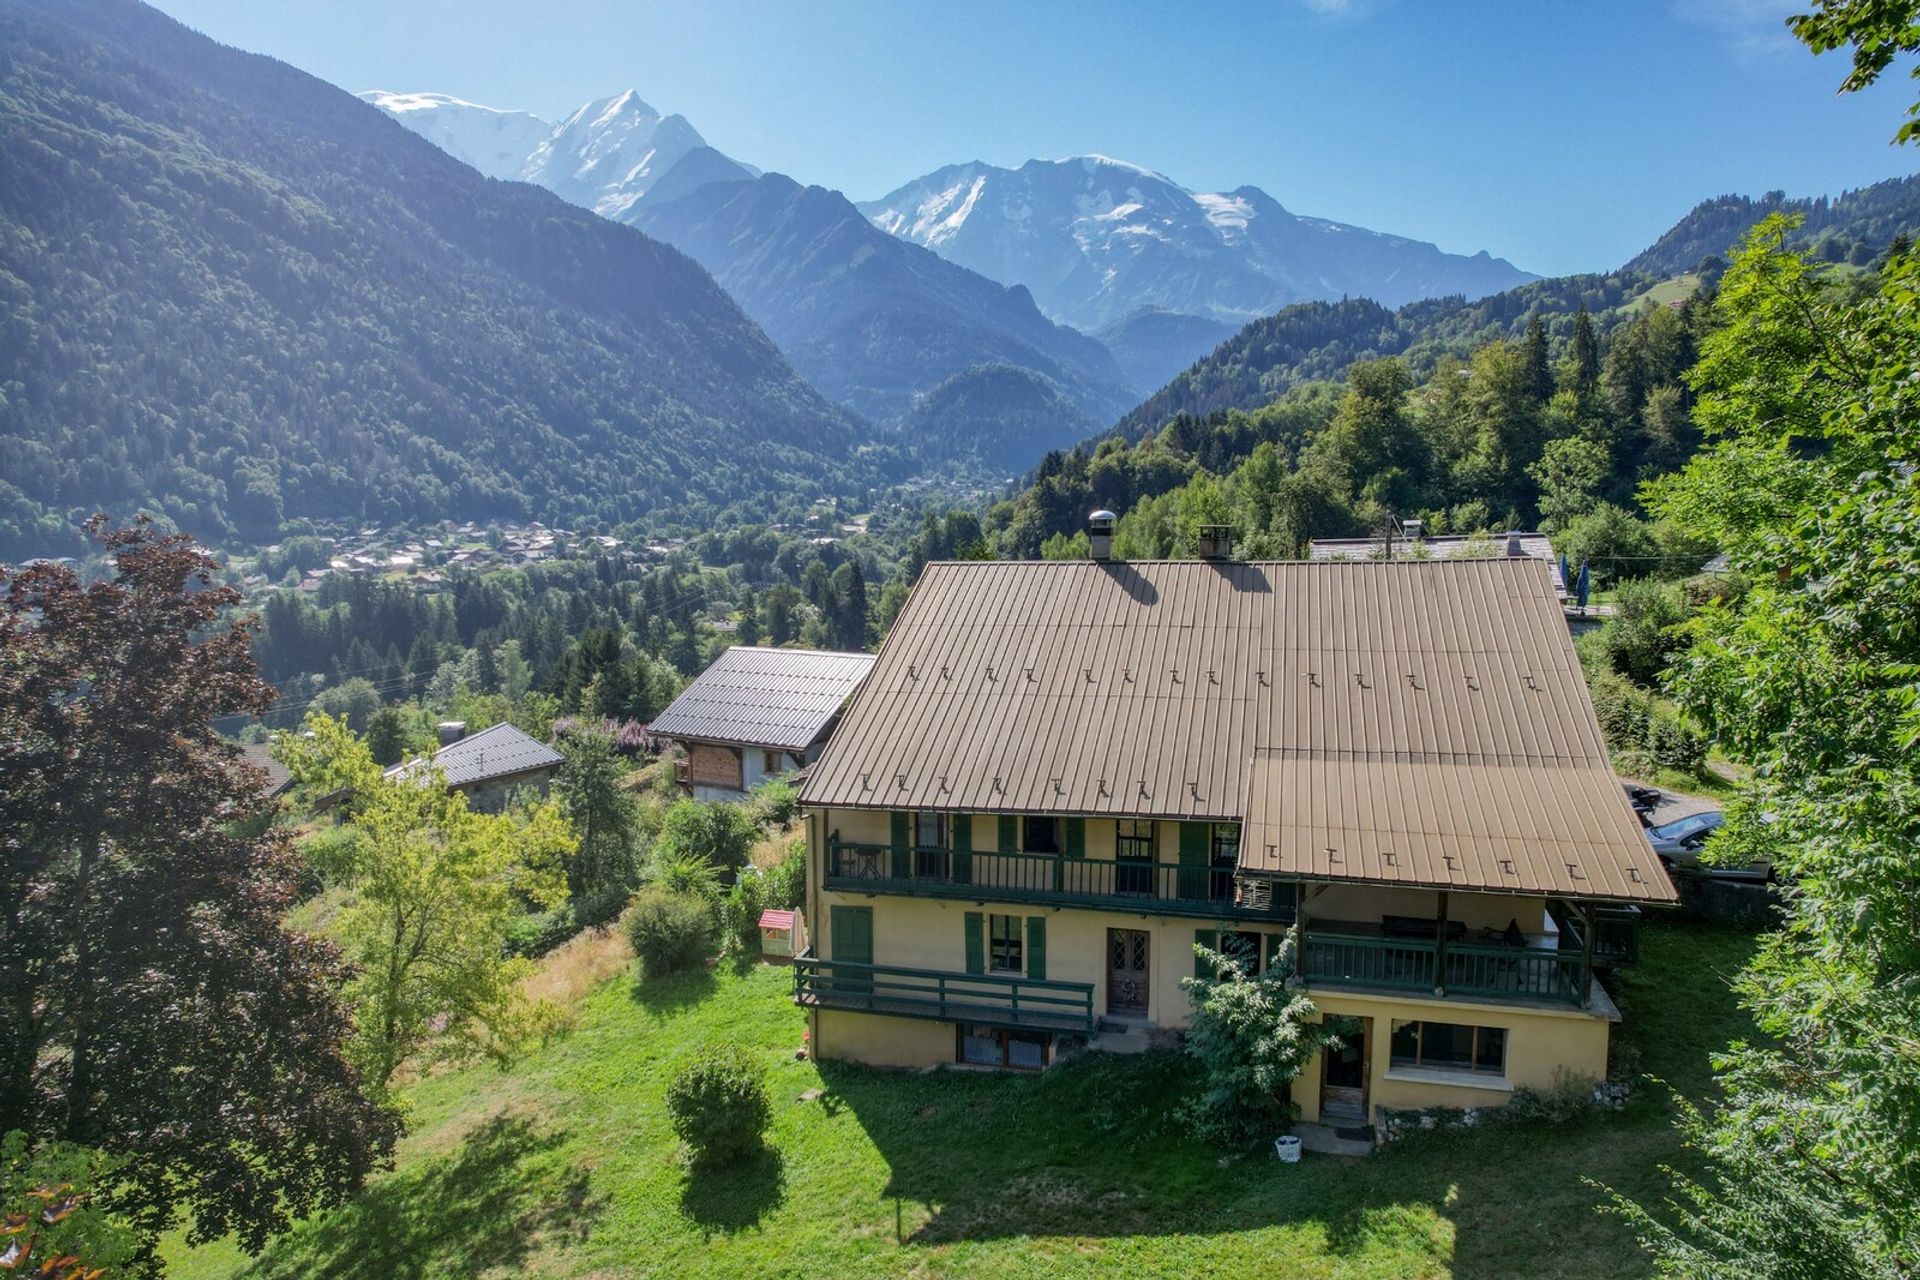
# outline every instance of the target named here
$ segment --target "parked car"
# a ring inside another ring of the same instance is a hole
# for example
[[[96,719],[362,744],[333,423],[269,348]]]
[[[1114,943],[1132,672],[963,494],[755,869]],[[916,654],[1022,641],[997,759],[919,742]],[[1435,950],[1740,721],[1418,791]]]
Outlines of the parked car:
[[[1746,881],[1765,882],[1771,879],[1771,865],[1764,861],[1741,866],[1698,866],[1699,856],[1712,834],[1724,824],[1724,814],[1718,810],[1708,810],[1683,817],[1648,829],[1646,834],[1655,852],[1668,868],[1685,867],[1715,878]]]

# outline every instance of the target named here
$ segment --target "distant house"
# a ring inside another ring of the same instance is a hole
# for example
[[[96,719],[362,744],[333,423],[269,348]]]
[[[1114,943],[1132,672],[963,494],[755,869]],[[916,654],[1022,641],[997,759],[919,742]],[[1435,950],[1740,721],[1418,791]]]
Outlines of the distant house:
[[[530,786],[544,792],[565,758],[559,752],[506,722],[468,736],[462,723],[454,722],[441,726],[442,745],[431,759],[444,773],[449,789],[467,794],[472,809],[494,813],[503,808],[512,790]],[[417,757],[387,769],[387,777],[402,776],[425,767],[427,757]]]
[[[272,756],[266,743],[242,744],[239,749],[245,762],[262,771],[266,779],[263,794],[268,798],[276,798],[287,792],[293,784],[292,776],[286,766]]]
[[[1516,531],[1489,539],[1483,535],[1445,535],[1429,536],[1420,532],[1417,522],[1409,521],[1409,535],[1392,539],[1392,559],[1422,559],[1443,560],[1463,558],[1531,557],[1548,565],[1558,598],[1564,603],[1569,592],[1550,538],[1545,533]],[[1313,561],[1375,561],[1387,558],[1387,541],[1379,537],[1343,539],[1314,539],[1308,543],[1308,558]]]
[[[846,701],[858,689],[876,659],[868,654],[733,646],[700,675],[650,727],[653,734],[682,744],[688,757],[681,769],[681,782],[698,800],[739,800],[763,780],[801,768],[816,758]]]

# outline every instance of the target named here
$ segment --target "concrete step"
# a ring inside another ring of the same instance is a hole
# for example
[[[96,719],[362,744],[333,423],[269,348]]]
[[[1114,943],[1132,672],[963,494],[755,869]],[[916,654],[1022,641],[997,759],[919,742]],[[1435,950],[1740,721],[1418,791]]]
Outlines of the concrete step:
[[[1343,1137],[1331,1126],[1309,1123],[1298,1123],[1293,1128],[1292,1133],[1301,1139],[1301,1147],[1305,1152],[1353,1157],[1364,1157],[1372,1154],[1375,1145],[1373,1141]]]
[[[1093,1038],[1088,1047],[1096,1050],[1120,1054],[1137,1054],[1145,1052],[1151,1047],[1148,1033],[1139,1027],[1125,1030],[1102,1031]]]

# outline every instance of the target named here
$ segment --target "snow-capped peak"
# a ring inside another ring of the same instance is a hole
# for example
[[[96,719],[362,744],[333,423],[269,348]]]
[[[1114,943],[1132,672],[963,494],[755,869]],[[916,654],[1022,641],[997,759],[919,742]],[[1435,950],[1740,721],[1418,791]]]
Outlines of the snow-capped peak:
[[[530,152],[552,132],[553,124],[528,112],[498,109],[442,93],[369,90],[356,96],[391,114],[402,124],[492,178],[518,179]]]

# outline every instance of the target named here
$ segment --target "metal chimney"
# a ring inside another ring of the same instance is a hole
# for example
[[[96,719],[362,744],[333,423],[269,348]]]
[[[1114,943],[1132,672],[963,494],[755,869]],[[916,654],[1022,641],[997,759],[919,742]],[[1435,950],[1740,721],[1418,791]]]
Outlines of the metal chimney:
[[[465,737],[467,728],[465,721],[449,721],[437,723],[436,729],[439,745],[443,747],[452,745]]]
[[[1507,534],[1505,555],[1511,558],[1523,557],[1527,554],[1523,546],[1521,533],[1517,531],[1512,531]]]
[[[1412,518],[1403,522],[1403,528],[1404,536],[1411,542],[1417,543],[1424,540],[1424,523],[1422,519]]]
[[[1223,524],[1202,525],[1198,531],[1197,547],[1199,558],[1207,560],[1226,560],[1232,558],[1232,526]]]
[[[1097,561],[1110,561],[1112,557],[1112,543],[1114,526],[1118,518],[1114,512],[1103,508],[1092,512],[1088,518],[1088,530],[1090,549],[1090,559]]]

